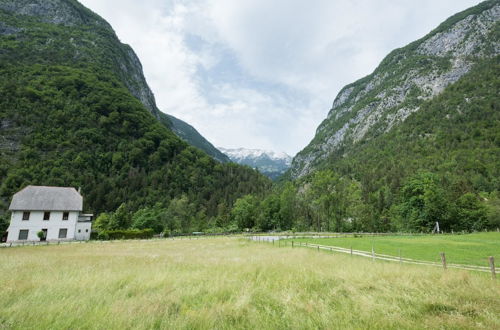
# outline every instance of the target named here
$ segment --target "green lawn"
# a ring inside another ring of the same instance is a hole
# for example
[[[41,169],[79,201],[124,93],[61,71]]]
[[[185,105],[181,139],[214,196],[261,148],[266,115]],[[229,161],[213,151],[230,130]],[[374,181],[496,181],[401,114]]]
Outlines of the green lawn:
[[[398,256],[400,250],[403,257],[420,260],[440,262],[440,252],[445,252],[448,263],[452,263],[484,266],[488,266],[488,257],[493,255],[496,259],[496,266],[500,267],[500,233],[496,232],[479,233],[460,235],[437,235],[415,236],[396,236],[329,238],[307,239],[293,239],[295,242],[310,243],[349,248],[351,247],[356,250],[371,251],[373,245],[376,253]]]

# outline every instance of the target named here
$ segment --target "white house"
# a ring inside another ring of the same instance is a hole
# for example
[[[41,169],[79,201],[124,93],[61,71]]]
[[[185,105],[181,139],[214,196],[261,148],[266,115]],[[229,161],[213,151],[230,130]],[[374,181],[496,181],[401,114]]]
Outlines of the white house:
[[[23,241],[56,240],[89,240],[90,238],[92,219],[93,214],[83,214],[83,198],[77,190],[71,187],[28,186],[14,194],[9,209],[12,213],[10,224],[8,231],[7,242]],[[41,230],[45,236],[41,239],[37,236]]]

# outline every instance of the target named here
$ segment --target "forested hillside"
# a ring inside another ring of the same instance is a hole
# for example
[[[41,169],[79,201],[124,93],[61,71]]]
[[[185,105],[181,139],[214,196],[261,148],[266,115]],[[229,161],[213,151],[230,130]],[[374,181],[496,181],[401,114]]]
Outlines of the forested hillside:
[[[73,0],[23,1],[0,0],[0,214],[6,222],[5,212],[12,194],[28,184],[81,187],[85,200],[85,209],[97,214],[118,209],[125,215],[112,225],[116,228],[127,228],[133,226],[135,212],[150,207],[171,212],[169,230],[178,231],[202,230],[214,224],[217,219],[226,218],[235,199],[248,193],[261,194],[269,187],[269,180],[250,168],[231,164],[221,164],[198,149],[190,146],[159,121],[153,95],[145,83],[139,61],[131,49],[119,42],[110,26],[100,18]]]
[[[230,160],[227,155],[226,155],[214,146],[202,136],[199,133],[196,129],[187,123],[173,116],[164,113],[160,113],[160,121],[168,127],[178,136],[185,141],[191,145],[196,147],[204,151],[215,159],[223,163],[230,162]]]
[[[438,221],[442,230],[449,231],[496,229],[500,224],[500,1],[484,2],[449,19],[425,37],[388,55],[373,74],[345,87],[338,95],[328,116],[318,129],[314,140],[294,158],[287,182],[263,200],[249,196],[236,203],[242,222],[251,227],[327,231],[431,231]]]

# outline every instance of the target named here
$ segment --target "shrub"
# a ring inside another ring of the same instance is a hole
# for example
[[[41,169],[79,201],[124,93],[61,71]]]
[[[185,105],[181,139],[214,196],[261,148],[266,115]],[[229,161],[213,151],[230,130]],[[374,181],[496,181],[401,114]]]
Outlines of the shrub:
[[[44,237],[44,232],[42,231],[38,231],[37,234],[37,236],[39,239],[43,239]]]
[[[109,238],[108,232],[106,231],[102,231],[98,233],[97,238],[97,239],[102,240],[108,240]]]
[[[139,229],[125,230],[117,230],[101,231],[98,235],[98,239],[106,240],[107,239],[143,239],[152,238],[154,234],[154,230],[147,228],[148,229],[137,230]]]

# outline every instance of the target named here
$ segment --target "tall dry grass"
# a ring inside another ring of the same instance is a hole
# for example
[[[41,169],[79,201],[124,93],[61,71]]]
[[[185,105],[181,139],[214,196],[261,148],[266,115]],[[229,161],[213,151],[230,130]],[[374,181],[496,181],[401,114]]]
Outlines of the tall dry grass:
[[[232,329],[236,328],[253,329],[316,328],[320,329],[371,328],[378,329],[431,328],[500,328],[500,280],[492,281],[487,275],[417,266],[392,264],[307,249],[279,248],[237,239],[221,238],[219,239],[100,243],[58,246],[13,248],[0,250],[0,328],[73,329],[77,328],[106,329],[149,328]]]

